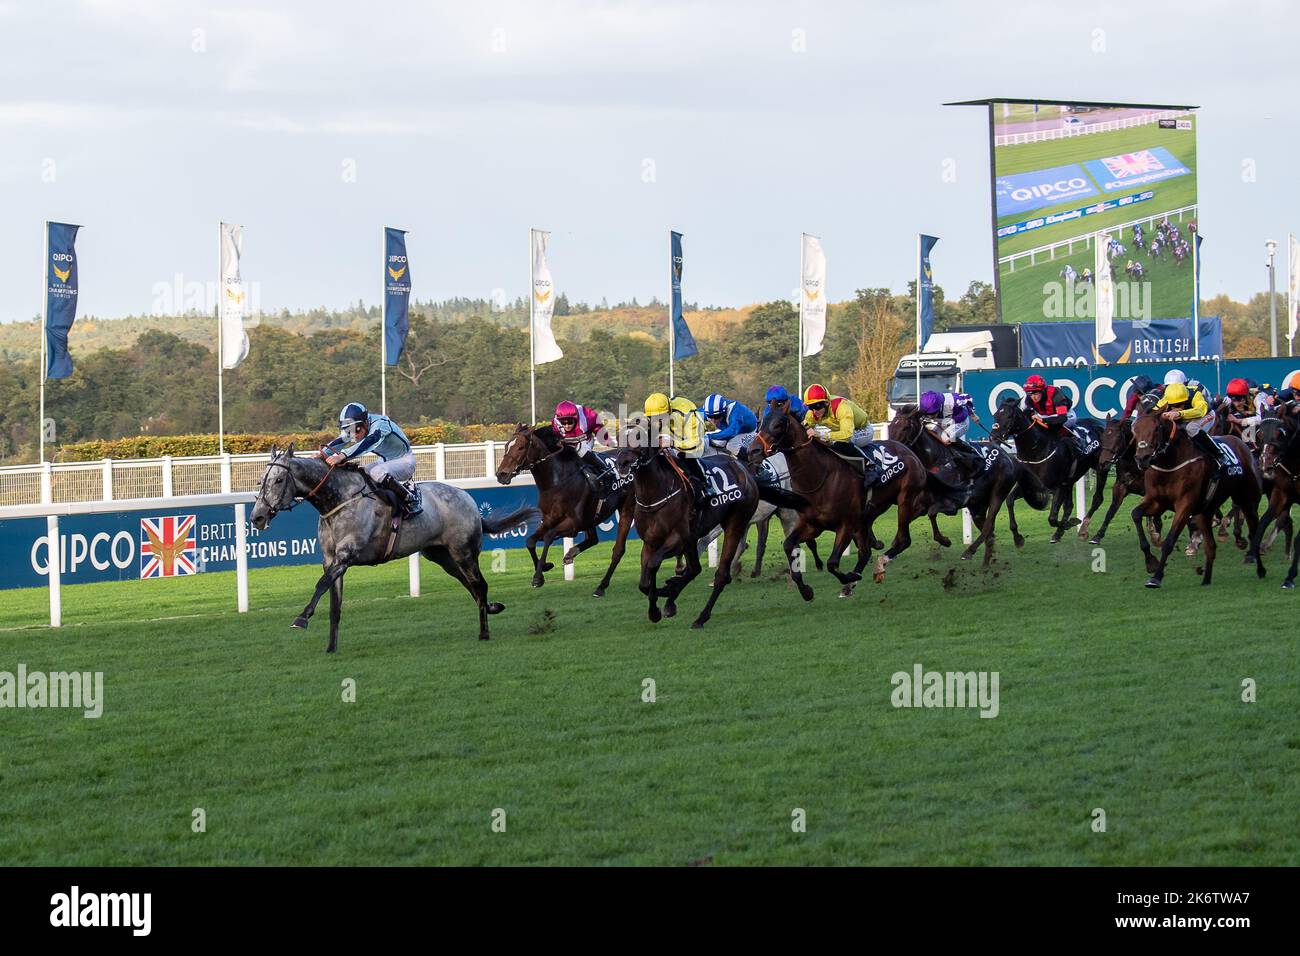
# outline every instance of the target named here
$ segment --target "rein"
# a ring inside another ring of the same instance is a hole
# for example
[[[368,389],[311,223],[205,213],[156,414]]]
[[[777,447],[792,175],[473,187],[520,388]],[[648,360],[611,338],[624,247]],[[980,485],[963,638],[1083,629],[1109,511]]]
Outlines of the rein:
[[[337,466],[331,464],[322,478],[313,488],[301,498],[310,502],[325,484],[332,474]],[[322,520],[330,517],[339,511],[346,505],[361,498],[371,497],[368,492],[364,490],[361,494],[345,499],[329,511],[320,513]],[[292,503],[284,507],[269,505],[272,517],[282,511],[287,512],[292,511],[298,505],[298,496],[294,495]],[[268,468],[276,466],[284,468],[296,484],[296,477],[289,466],[283,462],[277,460],[269,463]],[[266,476],[264,475],[261,489],[259,493],[264,497]],[[313,505],[319,506],[313,501]]]

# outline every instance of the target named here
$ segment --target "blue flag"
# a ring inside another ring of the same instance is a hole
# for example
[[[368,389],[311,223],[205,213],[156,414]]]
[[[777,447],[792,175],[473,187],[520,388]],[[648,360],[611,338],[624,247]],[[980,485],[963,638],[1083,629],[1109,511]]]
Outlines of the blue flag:
[[[46,379],[61,379],[72,375],[73,365],[68,348],[68,337],[76,316],[78,293],[78,270],[75,249],[75,240],[80,226],[53,222],[47,224],[47,260],[45,329],[46,349]]]
[[[674,339],[673,360],[680,360],[697,354],[698,350],[695,340],[684,318],[681,285],[683,258],[681,241],[682,234],[671,231],[671,317]]]
[[[940,239],[923,234],[919,236],[920,254],[918,268],[917,294],[918,298],[918,350],[922,350],[933,332],[934,318],[932,270],[930,260],[930,252]]]
[[[384,318],[384,348],[385,360],[388,365],[398,365],[405,343],[409,326],[408,310],[412,286],[407,256],[404,230],[385,227]]]

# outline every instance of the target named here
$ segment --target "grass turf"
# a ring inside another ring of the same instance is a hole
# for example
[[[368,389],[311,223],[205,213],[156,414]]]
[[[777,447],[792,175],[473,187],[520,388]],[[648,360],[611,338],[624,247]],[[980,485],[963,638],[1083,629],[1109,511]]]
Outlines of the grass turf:
[[[1259,583],[1232,547],[1221,548],[1214,587],[1198,588],[1193,559],[1174,557],[1163,591],[1146,591],[1131,528],[1122,517],[1107,537],[1100,574],[1094,549],[1072,536],[1052,547],[1041,516],[1021,517],[1030,543],[1015,553],[1004,526],[994,567],[962,564],[920,532],[881,586],[865,580],[850,600],[838,600],[829,576],[812,573],[816,601],[803,605],[769,556],[764,576],[732,585],[705,631],[687,629],[707,594],[702,580],[686,589],[678,618],[651,626],[635,584],[640,547],[634,541],[606,599],[590,597],[609,546],[584,554],[574,584],[553,571],[543,591],[530,590],[524,552],[508,552],[506,571],[487,574],[494,598],[508,605],[482,644],[468,594],[428,563],[419,600],[406,597],[406,563],[349,572],[339,655],[327,655],[324,610],[305,633],[288,629],[317,574],[308,567],[256,572],[249,615],[234,615],[231,574],[65,588],[65,629],[44,629],[44,590],[5,592],[0,669],[104,671],[105,713],[96,721],[69,710],[0,710],[0,857],[10,864],[1288,864],[1299,861],[1295,641],[1285,626],[1296,598],[1279,590],[1281,555],[1270,555],[1271,577]],[[891,674],[925,669],[1000,672],[1000,715],[989,720],[968,709],[894,709]],[[1241,702],[1243,678],[1258,682],[1258,703]],[[356,703],[341,702],[342,681],[356,680]],[[806,810],[806,833],[791,830],[794,809]],[[1095,807],[1107,814],[1106,833],[1090,828]],[[204,809],[207,832],[191,832],[192,813]],[[656,681],[657,702],[642,702],[644,680]],[[506,832],[491,830],[494,809],[506,811]]]

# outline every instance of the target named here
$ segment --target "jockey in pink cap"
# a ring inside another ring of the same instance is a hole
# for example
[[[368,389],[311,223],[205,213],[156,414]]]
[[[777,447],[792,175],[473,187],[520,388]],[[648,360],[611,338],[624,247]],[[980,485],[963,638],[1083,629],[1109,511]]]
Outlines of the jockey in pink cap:
[[[601,493],[609,474],[604,462],[594,451],[595,437],[603,425],[594,409],[566,400],[556,406],[552,427],[563,444],[573,449],[582,463],[583,472],[594,492]]]

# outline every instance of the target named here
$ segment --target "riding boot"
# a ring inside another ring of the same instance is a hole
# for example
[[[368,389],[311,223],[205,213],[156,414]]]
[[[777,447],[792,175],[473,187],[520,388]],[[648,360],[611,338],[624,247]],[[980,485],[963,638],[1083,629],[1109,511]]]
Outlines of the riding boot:
[[[954,439],[949,448],[960,467],[969,473],[976,474],[983,468],[984,460],[977,449],[963,439]]]
[[[582,472],[588,483],[593,493],[599,496],[604,494],[607,489],[609,473],[604,464],[603,460],[593,451],[589,451],[579,458],[582,465]]]
[[[683,465],[683,469],[689,480],[692,489],[694,506],[698,509],[703,509],[705,505],[705,499],[707,495],[707,485],[701,461],[698,459],[684,458],[679,459]]]
[[[1218,446],[1206,431],[1200,430],[1192,438],[1193,445],[1208,459],[1211,467],[1210,479],[1214,480],[1219,477],[1222,467],[1222,457]]]
[[[876,446],[874,442],[869,441],[864,445],[856,445],[864,460],[863,482],[865,488],[869,489],[880,481],[880,472],[877,466],[874,453]]]
[[[402,517],[411,517],[421,512],[422,508],[418,492],[413,489],[409,489],[391,475],[385,475],[379,487],[384,493],[395,515]]]

